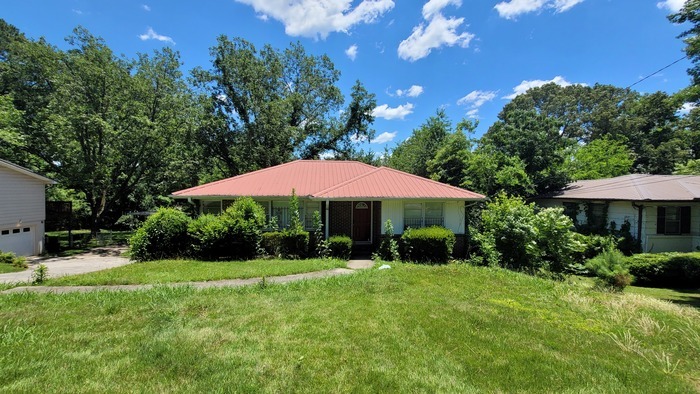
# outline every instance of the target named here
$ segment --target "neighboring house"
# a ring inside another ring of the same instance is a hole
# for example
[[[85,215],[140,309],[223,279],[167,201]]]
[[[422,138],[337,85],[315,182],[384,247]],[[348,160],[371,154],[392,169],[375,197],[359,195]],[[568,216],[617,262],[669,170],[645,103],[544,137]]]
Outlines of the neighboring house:
[[[185,198],[197,204],[200,213],[218,213],[227,208],[237,196],[250,196],[264,207],[269,218],[274,216],[281,229],[289,224],[289,200],[293,188],[299,198],[300,214],[306,229],[311,230],[314,211],[319,211],[324,225],[325,236],[340,235],[349,235],[356,245],[377,245],[384,230],[384,224],[389,218],[393,223],[395,234],[401,234],[407,227],[416,228],[435,225],[443,226],[453,231],[458,237],[455,254],[463,252],[465,228],[465,207],[467,203],[484,199],[483,195],[385,167],[376,167],[355,161],[299,160],[172,193],[175,198]]]
[[[45,186],[56,182],[36,174],[24,168],[0,159],[0,251],[7,252],[13,252],[19,255],[29,255],[42,254],[44,247],[45,195]]]
[[[631,233],[636,239],[641,240],[642,252],[694,251],[700,249],[700,176],[633,174],[607,179],[575,181],[561,192],[539,198],[537,202],[543,206],[562,206],[566,214],[575,219],[577,223],[594,227],[609,227],[612,221],[619,228],[626,221],[630,223]]]

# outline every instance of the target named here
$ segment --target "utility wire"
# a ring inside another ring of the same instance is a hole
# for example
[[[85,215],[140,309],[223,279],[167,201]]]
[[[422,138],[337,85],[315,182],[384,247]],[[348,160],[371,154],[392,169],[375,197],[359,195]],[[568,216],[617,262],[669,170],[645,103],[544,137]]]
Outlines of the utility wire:
[[[631,88],[631,87],[636,85],[651,77],[668,68],[685,59],[689,57],[686,55],[656,71],[651,74],[650,74],[630,85],[625,89],[627,89]]]

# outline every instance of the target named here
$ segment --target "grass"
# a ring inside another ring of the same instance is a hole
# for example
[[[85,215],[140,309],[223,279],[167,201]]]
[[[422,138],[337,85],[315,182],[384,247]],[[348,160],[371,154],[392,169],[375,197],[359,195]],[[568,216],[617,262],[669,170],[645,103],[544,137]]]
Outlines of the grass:
[[[700,289],[676,289],[654,288],[631,286],[625,289],[626,292],[646,295],[675,303],[689,305],[700,309]]]
[[[268,276],[277,276],[323,270],[339,267],[346,267],[347,261],[318,259],[294,260],[261,259],[257,260],[225,262],[209,262],[193,260],[167,260],[137,263],[96,272],[62,277],[48,280],[45,284],[50,286],[69,285],[109,285],[132,284],[150,284],[199,281],[209,281],[227,279],[241,279]]]
[[[0,388],[13,392],[187,392],[210,391],[275,392],[695,392],[700,388],[700,311],[637,294],[615,294],[595,292],[577,283],[554,282],[499,269],[452,265],[438,267],[392,264],[392,270],[367,270],[354,275],[280,285],[257,286],[235,289],[158,288],[136,292],[97,292],[81,294],[17,294],[0,296]]]
[[[0,263],[0,274],[18,272],[26,270],[26,268],[22,268],[13,266],[14,265],[8,264]]]
[[[123,246],[127,245],[129,239],[134,231],[123,231],[101,230],[95,238],[90,237],[90,230],[72,230],[73,244],[74,245],[70,246],[68,231],[60,231],[46,232],[47,237],[57,237],[59,242],[60,250],[56,255],[63,257],[67,257],[86,252],[96,247],[115,246]]]

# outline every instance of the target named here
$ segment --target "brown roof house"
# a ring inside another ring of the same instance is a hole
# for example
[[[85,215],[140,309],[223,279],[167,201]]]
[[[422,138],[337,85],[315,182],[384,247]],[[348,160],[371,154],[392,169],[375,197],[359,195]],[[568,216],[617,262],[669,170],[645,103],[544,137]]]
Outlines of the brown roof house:
[[[565,213],[575,219],[579,225],[586,225],[590,227],[609,228],[613,221],[618,230],[625,222],[629,222],[632,236],[641,241],[642,252],[694,251],[700,249],[700,176],[632,174],[608,179],[578,181],[571,184],[563,191],[538,198],[538,204],[548,207],[556,206],[564,207]]]
[[[307,229],[312,229],[312,219],[315,211],[320,211],[326,237],[330,235],[349,235],[356,245],[376,245],[384,232],[383,223],[391,218],[396,234],[401,234],[407,228],[417,228],[436,225],[450,229],[458,236],[454,254],[460,254],[464,243],[465,225],[465,206],[468,202],[481,200],[485,197],[476,193],[386,167],[376,167],[354,161],[308,160],[299,160],[175,192],[172,196],[182,199],[186,198],[198,205],[200,213],[220,213],[237,197],[250,196],[266,209],[268,217],[275,217],[279,226],[283,228],[289,224],[289,199],[293,188],[299,198],[302,221]]]

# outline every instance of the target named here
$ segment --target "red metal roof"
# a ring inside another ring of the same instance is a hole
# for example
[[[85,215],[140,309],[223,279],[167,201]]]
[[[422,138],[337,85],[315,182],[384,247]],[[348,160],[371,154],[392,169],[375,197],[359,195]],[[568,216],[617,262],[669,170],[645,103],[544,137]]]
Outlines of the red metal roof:
[[[175,192],[174,197],[233,197],[240,196],[263,197],[274,197],[289,196],[294,188],[297,195],[321,199],[368,198],[441,199],[475,200],[484,199],[483,195],[385,167],[376,167],[354,161],[310,160],[299,160]]]
[[[602,200],[649,201],[690,201],[700,199],[700,176],[678,175],[665,175],[632,174],[613,178],[593,180],[583,180],[572,183],[564,191],[543,197],[547,198],[568,199]]]

